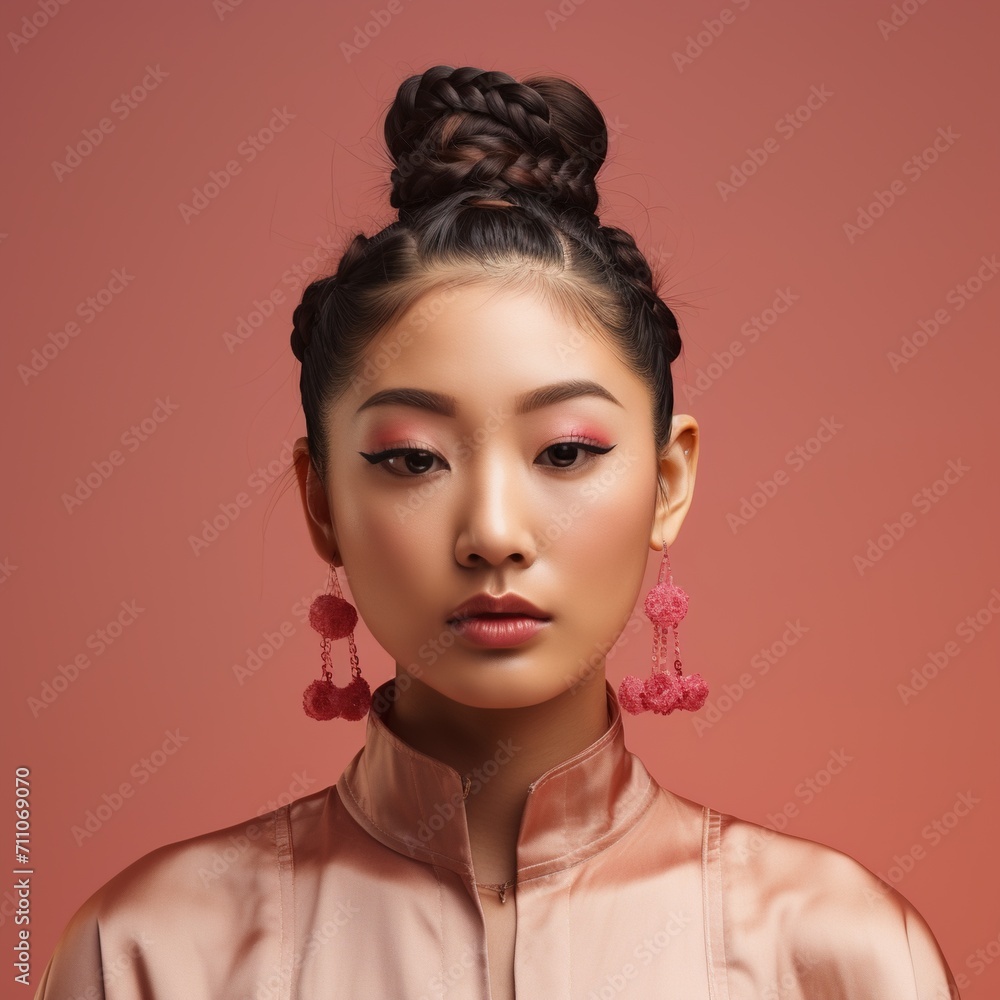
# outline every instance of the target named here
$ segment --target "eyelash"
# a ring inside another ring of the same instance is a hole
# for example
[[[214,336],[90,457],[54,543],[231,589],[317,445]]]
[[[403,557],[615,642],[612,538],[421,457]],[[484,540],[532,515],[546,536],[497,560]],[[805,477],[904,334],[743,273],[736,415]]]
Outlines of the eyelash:
[[[580,436],[575,436],[555,442],[544,450],[543,453],[561,445],[571,444],[576,445],[589,456],[581,464],[568,466],[547,466],[559,472],[577,472],[593,463],[599,456],[611,451],[617,445],[603,446],[588,438]],[[445,461],[431,451],[408,443],[407,445],[391,448],[372,454],[359,452],[365,459],[374,465],[381,465],[391,458],[417,454],[430,455],[440,461]],[[417,473],[401,473],[390,470],[391,474],[398,475],[402,478],[418,478],[429,475],[428,471]]]

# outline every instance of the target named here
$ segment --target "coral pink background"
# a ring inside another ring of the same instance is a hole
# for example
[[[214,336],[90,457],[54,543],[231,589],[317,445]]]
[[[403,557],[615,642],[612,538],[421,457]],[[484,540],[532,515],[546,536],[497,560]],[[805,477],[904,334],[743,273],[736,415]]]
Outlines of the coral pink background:
[[[998,253],[995,7],[939,1],[811,5],[781,0],[730,3],[549,2],[455,6],[436,0],[342,4],[184,1],[153,9],[120,1],[67,4],[48,17],[31,0],[16,0],[3,14],[9,45],[0,61],[6,104],[0,248],[7,312],[0,370],[4,471],[0,600],[5,625],[3,842],[11,843],[14,767],[31,768],[34,983],[61,929],[83,899],[124,866],[156,846],[236,822],[334,782],[363,739],[363,724],[316,724],[301,713],[300,692],[318,668],[318,640],[299,615],[326,575],[310,545],[288,466],[288,446],[304,429],[288,335],[302,280],[326,268],[315,247],[391,220],[380,120],[401,79],[437,63],[569,76],[595,97],[613,130],[609,163],[600,176],[603,220],[630,228],[663,275],[663,294],[679,315],[686,349],[675,367],[679,410],[695,414],[703,430],[695,503],[671,557],[676,579],[693,597],[681,638],[686,667],[709,678],[713,699],[699,717],[626,717],[627,742],[664,784],[689,798],[847,851],[910,898],[932,927],[967,997],[987,999],[1000,986],[1000,962],[977,960],[976,949],[1000,949],[996,706],[1000,596],[996,518],[999,279],[988,263]],[[647,621],[607,662],[611,682],[647,665],[649,631]],[[71,831],[126,781],[133,794],[80,844]],[[243,492],[247,504],[197,556],[188,539]],[[393,666],[360,625],[361,662],[374,687]],[[241,685],[233,671],[272,632],[282,642]],[[238,169],[195,216],[180,212],[232,160]],[[7,879],[0,880],[5,954],[14,935]],[[92,472],[97,488],[69,511],[63,497]],[[923,665],[931,679],[910,697],[897,690]],[[92,637],[121,614],[125,622],[109,646]],[[152,770],[140,762],[167,741],[172,751]],[[240,326],[275,291],[272,314]],[[880,558],[857,568],[872,539]]]

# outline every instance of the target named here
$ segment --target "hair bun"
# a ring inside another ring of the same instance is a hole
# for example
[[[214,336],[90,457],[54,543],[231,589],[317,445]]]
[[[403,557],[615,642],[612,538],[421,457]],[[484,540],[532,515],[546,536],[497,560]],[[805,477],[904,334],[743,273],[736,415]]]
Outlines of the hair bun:
[[[536,77],[519,82],[504,72],[440,65],[407,79],[400,86],[384,123],[385,142],[393,160],[391,205],[399,210],[400,219],[462,190],[494,200],[508,191],[548,203],[557,208],[575,207],[593,215],[599,202],[595,178],[607,155],[607,128],[602,112],[583,90],[562,78]]]

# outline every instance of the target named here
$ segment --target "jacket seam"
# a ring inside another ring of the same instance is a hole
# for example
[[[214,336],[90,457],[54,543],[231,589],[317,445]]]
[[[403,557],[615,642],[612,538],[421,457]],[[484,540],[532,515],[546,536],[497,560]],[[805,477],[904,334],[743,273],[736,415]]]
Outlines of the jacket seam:
[[[294,882],[293,878],[294,868],[290,806],[286,804],[274,811],[274,836],[276,865],[279,884],[279,978],[281,991],[279,1000],[290,1000],[294,967]]]
[[[703,810],[702,867],[702,888],[706,957],[710,1000],[729,1000],[729,995],[725,948],[722,858],[722,839],[723,815],[706,805]]]

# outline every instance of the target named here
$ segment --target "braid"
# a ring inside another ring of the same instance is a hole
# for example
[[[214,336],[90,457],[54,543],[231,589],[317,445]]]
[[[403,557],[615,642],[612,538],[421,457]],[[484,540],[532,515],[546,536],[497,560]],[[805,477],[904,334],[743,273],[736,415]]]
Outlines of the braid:
[[[657,330],[661,333],[665,359],[668,364],[674,361],[681,351],[681,341],[676,316],[662,299],[654,287],[652,272],[645,257],[629,233],[617,227],[601,226],[598,231],[599,238],[613,267],[615,277],[628,288],[632,298],[651,313]]]
[[[305,351],[309,346],[320,310],[335,281],[334,275],[312,281],[305,290],[301,301],[294,310],[292,318],[293,328],[290,339],[291,347],[294,355],[301,363],[304,359]]]
[[[352,272],[365,258],[369,246],[385,235],[386,231],[398,225],[393,223],[372,239],[361,233],[354,236],[344,253],[334,274],[315,279],[304,290],[301,301],[293,311],[292,320],[293,328],[290,339],[291,348],[295,357],[301,362],[310,343],[318,322],[325,328],[324,315],[336,290],[344,285]]]
[[[386,120],[385,129],[393,156],[406,153],[405,142],[426,131],[432,122],[456,113],[471,112],[506,126],[524,140],[527,146],[542,151],[559,152],[562,147],[549,122],[549,110],[541,96],[534,90],[505,73],[463,67],[455,70],[447,66],[438,66],[403,82]]]
[[[595,153],[567,145],[552,122],[549,105],[538,90],[504,73],[440,66],[405,81],[385,121],[386,144],[397,166],[391,171],[390,205],[400,210],[400,219],[410,221],[417,210],[461,189],[506,188],[524,192],[550,204],[583,206],[591,213],[597,208]]]

